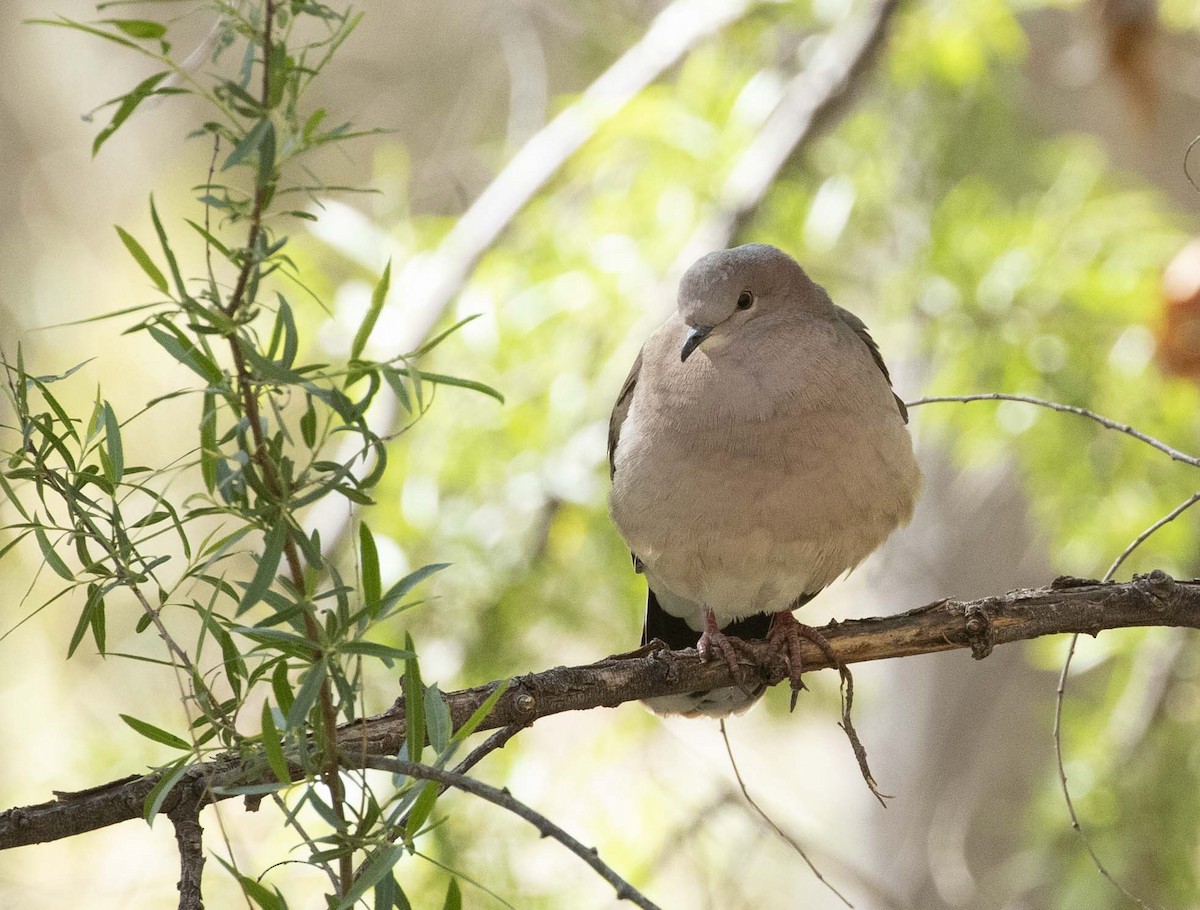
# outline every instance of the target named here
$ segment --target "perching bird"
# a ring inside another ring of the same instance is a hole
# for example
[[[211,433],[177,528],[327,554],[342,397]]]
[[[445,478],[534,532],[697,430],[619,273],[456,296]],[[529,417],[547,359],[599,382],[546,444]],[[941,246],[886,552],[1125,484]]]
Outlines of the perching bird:
[[[860,319],[836,305],[790,256],[770,245],[752,244],[706,254],[687,270],[679,285],[677,311],[647,340],[621,390],[610,419],[611,515],[650,585],[642,644],[658,638],[674,649],[696,646],[702,659],[721,658],[736,670],[738,639],[767,639],[787,660],[794,691],[800,687],[799,641],[806,631],[791,613],[877,548],[894,529],[910,521],[920,484],[903,402],[894,394],[881,353]],[[655,712],[723,716],[749,708],[763,689],[727,688],[647,701]]]

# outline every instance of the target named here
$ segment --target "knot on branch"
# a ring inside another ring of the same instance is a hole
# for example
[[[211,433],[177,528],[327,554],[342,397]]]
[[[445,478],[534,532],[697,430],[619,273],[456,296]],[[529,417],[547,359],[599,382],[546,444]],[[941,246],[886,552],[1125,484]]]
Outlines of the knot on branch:
[[[977,660],[982,660],[991,654],[995,644],[995,633],[992,625],[991,618],[984,607],[977,603],[967,604],[964,613],[966,639],[971,649],[972,657]]]
[[[1164,606],[1175,592],[1177,586],[1175,580],[1162,570],[1156,569],[1144,575],[1135,575],[1133,579],[1134,587],[1150,599]]]

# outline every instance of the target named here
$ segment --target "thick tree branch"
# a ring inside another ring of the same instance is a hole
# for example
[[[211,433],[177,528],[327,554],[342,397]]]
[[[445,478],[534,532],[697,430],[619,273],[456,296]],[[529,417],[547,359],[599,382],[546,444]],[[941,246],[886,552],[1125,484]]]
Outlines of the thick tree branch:
[[[943,600],[893,616],[833,622],[820,629],[840,658],[850,663],[969,648],[977,659],[985,658],[996,645],[1053,634],[1082,633],[1094,635],[1103,630],[1142,626],[1200,627],[1200,581],[1177,582],[1159,570],[1125,583],[1105,583],[1064,577],[1045,588],[1018,591],[973,601]],[[720,663],[704,664],[690,651],[621,654],[587,666],[559,667],[513,679],[480,730],[528,725],[543,717],[567,711],[616,706],[628,701],[732,685],[730,668]],[[0,849],[51,841],[140,817],[144,799],[157,780],[157,775],[131,776],[77,793],[58,793],[56,801],[0,812]],[[388,712],[340,729],[339,740],[343,755],[395,757],[405,738],[405,712],[400,699]],[[214,789],[262,782],[244,761],[218,759],[195,766],[185,787],[182,783],[166,800],[162,810],[168,814],[187,799],[210,799]],[[447,694],[447,699],[455,727],[466,721],[500,682]],[[765,645],[751,644],[764,663],[745,672],[771,686],[787,678],[786,667],[769,657]],[[807,641],[802,654],[807,670],[827,668],[831,662]]]
[[[203,847],[203,831],[199,821],[200,804],[195,800],[180,801],[170,814],[170,819],[174,827],[180,859],[181,877],[177,887],[180,893],[178,910],[204,910],[202,895],[202,873],[205,862]]]

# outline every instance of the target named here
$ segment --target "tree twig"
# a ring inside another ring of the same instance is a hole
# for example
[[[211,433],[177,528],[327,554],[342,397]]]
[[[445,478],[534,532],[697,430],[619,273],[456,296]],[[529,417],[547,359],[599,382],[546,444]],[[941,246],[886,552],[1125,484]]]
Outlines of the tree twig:
[[[1053,731],[1056,765],[1060,785],[1073,830],[1077,833],[1097,870],[1106,880],[1124,896],[1144,910],[1148,910],[1148,904],[1132,893],[1112,875],[1098,855],[1081,823],[1071,795],[1063,756],[1062,733],[1062,722],[1067,680],[1078,640],[1078,633],[1074,633],[1071,638],[1056,690]],[[1200,500],[1199,491],[1153,523],[1137,536],[1113,562],[1105,574],[1103,581],[1110,581],[1122,563],[1143,543],[1161,528],[1174,520]]]
[[[440,783],[443,787],[450,786],[481,798],[505,809],[533,825],[542,837],[550,837],[566,847],[594,870],[615,889],[618,899],[628,900],[644,910],[659,910],[658,906],[648,899],[599,858],[598,852],[593,848],[588,848],[545,816],[515,798],[505,789],[496,788],[459,773],[435,768],[427,765],[384,757],[369,757],[366,763],[367,767]]]
[[[879,0],[859,18],[849,18],[824,37],[804,69],[790,80],[766,123],[736,161],[720,191],[716,209],[707,215],[685,242],[668,274],[677,278],[698,256],[726,246],[755,212],[781,170],[791,162],[821,126],[829,125],[861,82],[884,39],[890,20],[900,5],[899,0]]]
[[[1159,570],[1123,583],[1104,583],[1065,577],[1044,588],[1017,591],[973,601],[943,600],[893,616],[830,622],[819,630],[845,664],[967,648],[979,659],[997,645],[1048,635],[1144,626],[1200,627],[1200,581],[1175,581]],[[515,724],[525,726],[556,713],[617,706],[625,702],[736,685],[731,669],[722,662],[701,663],[693,649],[611,657],[586,666],[558,667],[513,679],[479,730],[492,730]],[[15,808],[0,814],[0,849],[57,840],[140,816],[145,797],[160,777],[150,774],[116,781],[39,805]],[[339,728],[339,743],[344,755],[396,756],[406,738],[405,716],[402,699],[388,712]],[[207,799],[222,799],[237,795],[224,788],[266,783],[262,761],[220,757],[196,766],[211,786]],[[773,685],[787,679],[787,671],[765,642],[749,642],[747,648],[759,665],[742,668],[745,683]],[[495,682],[445,695],[454,728],[463,725],[501,682]],[[829,659],[808,640],[801,641],[801,657],[808,672],[831,666]],[[174,791],[163,801],[163,811],[170,812],[179,800]]]
[[[769,827],[772,831],[793,849],[801,858],[816,878],[849,908],[854,906],[833,884],[826,879],[797,841],[780,827],[761,807],[751,796],[743,779],[732,749],[725,721],[723,718],[720,723],[720,731],[727,755],[738,786],[746,802]]]
[[[963,396],[932,396],[905,403],[910,408],[932,403],[951,402],[965,403],[979,401],[1011,401],[1031,404],[1059,412],[1074,414],[1093,421],[1107,428],[1132,437],[1160,451],[1174,460],[1200,468],[1200,458],[1185,453],[1129,425],[1118,422],[1085,408],[1055,402],[1029,395],[1005,393],[983,393]]]

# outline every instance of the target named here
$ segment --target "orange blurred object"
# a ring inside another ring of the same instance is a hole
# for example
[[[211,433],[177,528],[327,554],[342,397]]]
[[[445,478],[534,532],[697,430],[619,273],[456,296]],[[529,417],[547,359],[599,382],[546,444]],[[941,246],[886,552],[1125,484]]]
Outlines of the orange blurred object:
[[[1163,281],[1164,304],[1162,318],[1158,327],[1156,359],[1161,369],[1168,374],[1200,381],[1200,237],[1189,242],[1172,260],[1164,272]]]

